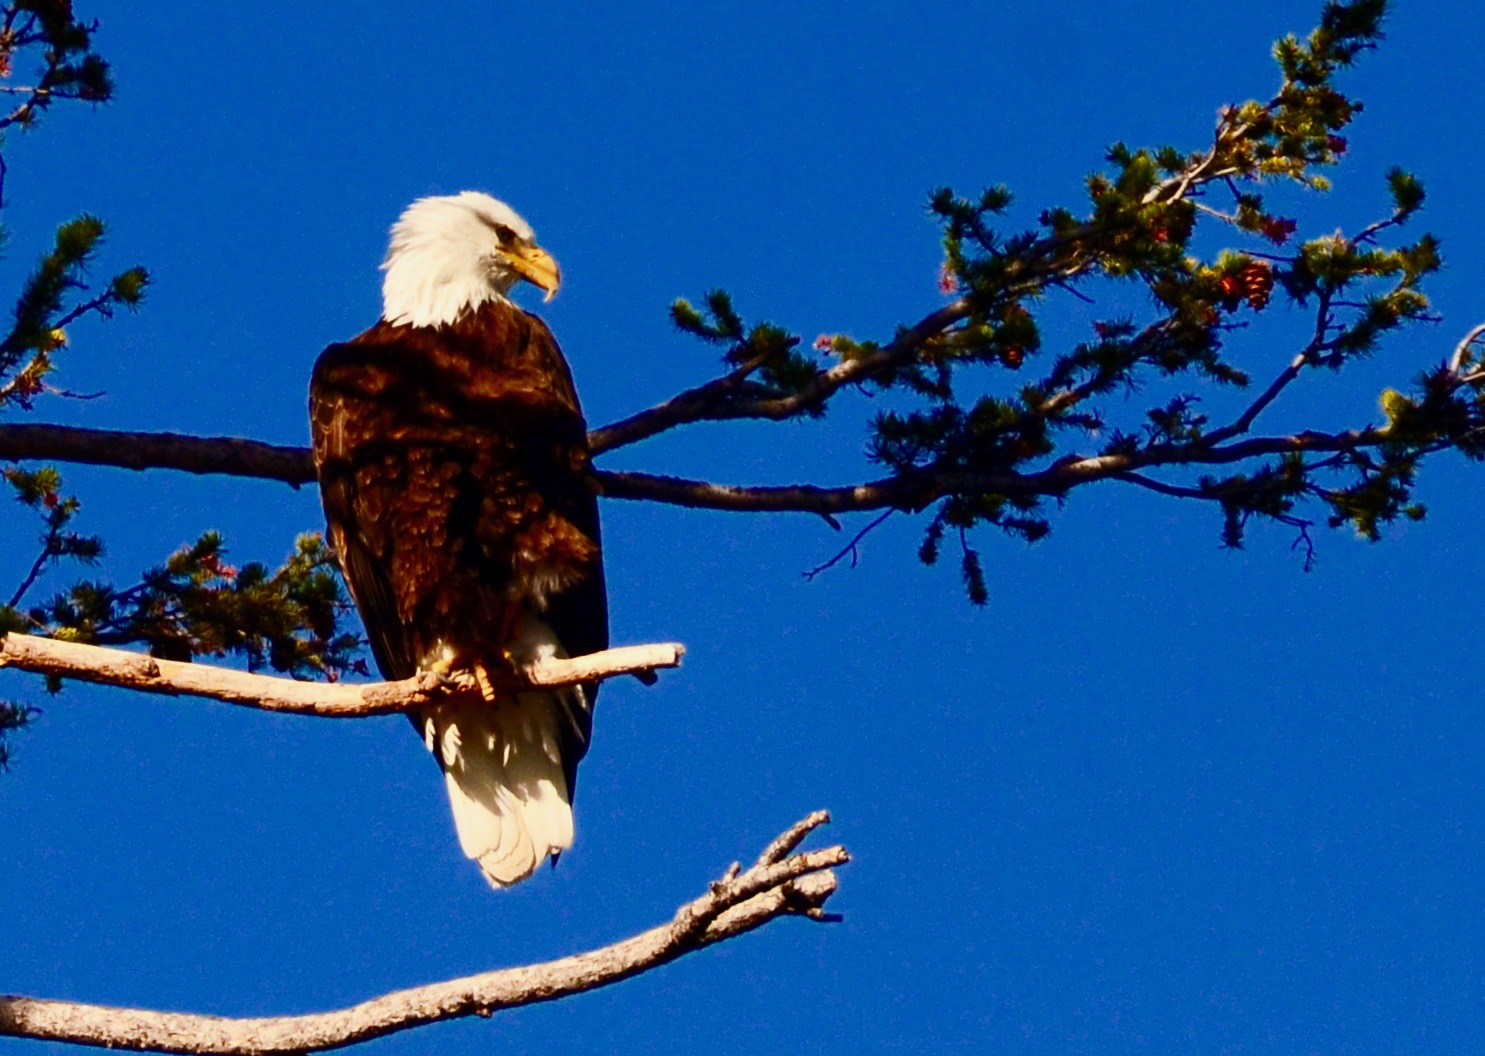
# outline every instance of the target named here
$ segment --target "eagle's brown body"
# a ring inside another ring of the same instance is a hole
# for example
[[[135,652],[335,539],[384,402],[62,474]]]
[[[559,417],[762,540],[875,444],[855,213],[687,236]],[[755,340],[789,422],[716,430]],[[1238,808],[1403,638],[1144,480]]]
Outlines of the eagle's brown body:
[[[501,298],[487,302],[445,326],[417,327],[380,322],[353,340],[327,348],[315,365],[310,398],[314,452],[330,535],[384,677],[399,680],[435,664],[454,670],[499,667],[551,628],[560,651],[576,656],[607,648],[607,616],[596,498],[588,483],[586,428],[567,365],[546,324]],[[501,709],[538,706],[533,753],[559,752],[564,801],[570,802],[577,763],[587,750],[596,685],[579,692],[529,694],[484,705],[493,715],[422,716],[415,721],[449,774],[461,839],[473,858],[453,783],[463,780],[466,794],[478,800],[483,782],[520,798],[533,777],[517,773],[507,746],[502,764],[497,740],[519,734],[500,726]],[[460,777],[475,729],[510,775]],[[452,749],[434,744],[453,725]],[[482,865],[496,883],[508,880]]]

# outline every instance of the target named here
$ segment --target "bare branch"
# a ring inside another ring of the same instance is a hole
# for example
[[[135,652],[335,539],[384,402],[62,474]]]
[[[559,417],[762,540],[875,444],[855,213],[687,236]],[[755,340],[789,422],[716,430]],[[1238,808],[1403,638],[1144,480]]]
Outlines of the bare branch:
[[[161,468],[204,474],[218,474],[283,481],[296,487],[317,480],[308,448],[282,446],[232,437],[199,437],[170,433],[151,433],[85,429],[43,424],[0,424],[0,460],[22,460],[43,459],[138,470]]]
[[[754,869],[774,864],[784,859],[789,854],[814,830],[831,822],[831,817],[828,811],[820,810],[810,814],[772,841],[755,862]]]
[[[746,512],[809,512],[824,516],[855,511],[894,509],[917,511],[949,493],[1062,496],[1078,485],[1122,476],[1136,469],[1168,465],[1220,465],[1273,454],[1308,451],[1350,451],[1379,446],[1389,440],[1385,430],[1370,428],[1332,433],[1312,432],[1255,438],[1222,446],[1246,432],[1324,347],[1325,312],[1319,312],[1315,337],[1232,423],[1191,442],[1151,445],[1134,452],[1095,456],[1068,456],[1039,471],[968,475],[926,468],[916,472],[836,488],[816,485],[736,486],[641,472],[593,470],[597,491],[608,498],[655,501],[688,507]],[[283,481],[296,487],[316,480],[309,449],[236,438],[84,429],[54,425],[0,424],[0,460],[42,459],[135,469],[159,468]],[[594,451],[630,442],[676,423],[678,411],[648,419],[649,412],[588,434]],[[1038,409],[1045,417],[1060,414],[1089,395],[1092,382],[1054,393]],[[1459,373],[1473,345],[1485,335],[1485,325],[1474,328],[1457,346],[1450,366]],[[1460,382],[1478,380],[1471,373]]]
[[[1296,379],[1305,367],[1314,363],[1319,352],[1324,348],[1330,315],[1331,298],[1328,291],[1322,291],[1318,298],[1315,329],[1309,344],[1292,359],[1290,363],[1275,379],[1244,411],[1236,420],[1226,427],[1212,431],[1206,438],[1207,444],[1217,444],[1247,432],[1259,415],[1282,394],[1285,388]]]
[[[0,1035],[149,1052],[238,1056],[315,1052],[347,1046],[427,1024],[554,1000],[619,982],[713,944],[747,933],[783,916],[829,919],[822,908],[839,884],[833,869],[850,860],[845,848],[838,846],[784,857],[806,835],[829,818],[817,811],[776,839],[755,865],[743,873],[731,868],[702,895],[681,908],[670,922],[608,947],[542,964],[505,969],[390,993],[339,1011],[295,1016],[241,1019],[107,1007],[0,995]]]
[[[1459,343],[1449,361],[1450,370],[1458,375],[1468,358],[1471,347],[1485,337],[1485,324],[1480,324],[1471,329]]]
[[[886,508],[919,509],[934,497],[928,481],[905,477],[890,477],[862,484],[833,487],[798,485],[744,487],[654,474],[600,470],[595,472],[603,497],[655,501],[688,507],[746,512],[808,512],[826,514]]]
[[[0,666],[162,695],[203,697],[268,711],[336,718],[355,718],[404,712],[443,703],[482,699],[474,678],[443,679],[430,672],[400,682],[359,684],[309,682],[155,658],[132,652],[11,633],[0,640]],[[494,688],[509,692],[536,687],[558,687],[603,680],[628,673],[642,677],[660,668],[678,668],[685,649],[677,643],[620,647],[570,660],[547,659],[514,671],[488,670]]]

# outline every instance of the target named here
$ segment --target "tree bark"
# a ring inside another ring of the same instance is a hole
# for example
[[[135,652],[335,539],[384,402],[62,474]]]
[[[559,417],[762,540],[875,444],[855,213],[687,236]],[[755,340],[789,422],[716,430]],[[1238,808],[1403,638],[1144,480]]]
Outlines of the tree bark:
[[[652,969],[710,945],[745,934],[783,916],[801,916],[822,921],[835,919],[823,907],[838,885],[833,869],[850,859],[841,846],[790,854],[811,831],[830,820],[823,810],[806,817],[775,840],[747,871],[735,864],[701,896],[681,907],[670,922],[608,947],[536,965],[504,969],[389,993],[345,1009],[306,1015],[236,1019],[213,1016],[108,1007],[11,995],[0,997],[0,1035],[146,1052],[245,1056],[315,1052],[344,1047],[423,1025],[553,1000],[606,986]]]
[[[356,718],[410,711],[438,704],[482,699],[474,678],[458,673],[445,680],[429,672],[398,682],[359,684],[310,682],[255,674],[207,665],[158,659],[134,652],[11,633],[0,640],[0,666],[162,695],[203,697],[260,710],[336,718]],[[572,659],[550,659],[515,670],[487,672],[497,691],[568,686],[629,674],[650,681],[656,669],[678,667],[685,650],[678,642],[617,648]]]

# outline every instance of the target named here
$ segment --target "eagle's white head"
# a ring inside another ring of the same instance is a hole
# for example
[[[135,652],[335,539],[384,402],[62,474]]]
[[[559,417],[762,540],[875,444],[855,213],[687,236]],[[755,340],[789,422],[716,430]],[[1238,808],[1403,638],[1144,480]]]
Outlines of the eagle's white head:
[[[560,284],[559,268],[551,256],[537,246],[531,226],[506,204],[482,192],[466,191],[455,195],[428,197],[412,202],[392,228],[388,252],[383,264],[383,319],[387,322],[428,328],[448,324],[490,300],[504,300],[515,283],[525,279],[544,290],[549,300]]]

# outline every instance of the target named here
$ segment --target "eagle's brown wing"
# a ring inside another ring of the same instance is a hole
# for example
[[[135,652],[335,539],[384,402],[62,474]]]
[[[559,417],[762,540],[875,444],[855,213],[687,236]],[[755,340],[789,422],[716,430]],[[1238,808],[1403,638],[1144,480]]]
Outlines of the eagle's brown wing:
[[[373,463],[384,416],[375,410],[376,394],[390,392],[399,382],[392,368],[360,354],[354,345],[331,345],[316,363],[312,378],[310,403],[313,449],[329,537],[367,633],[373,656],[384,679],[401,680],[414,675],[417,661],[390,580],[392,549],[390,524],[376,516],[375,506],[364,501],[368,492],[384,492],[384,488],[367,488],[368,466]],[[384,501],[384,493],[374,497]]]
[[[436,642],[450,642],[463,660],[498,657],[503,615],[513,603],[540,613],[571,656],[607,648],[607,613],[596,498],[589,484],[586,432],[567,364],[542,321],[511,306],[487,306],[459,323],[434,330],[379,324],[350,342],[329,346],[315,365],[310,398],[314,450],[330,535],[384,677],[409,678]],[[596,684],[571,697],[562,753],[571,792],[577,763],[587,749]]]

